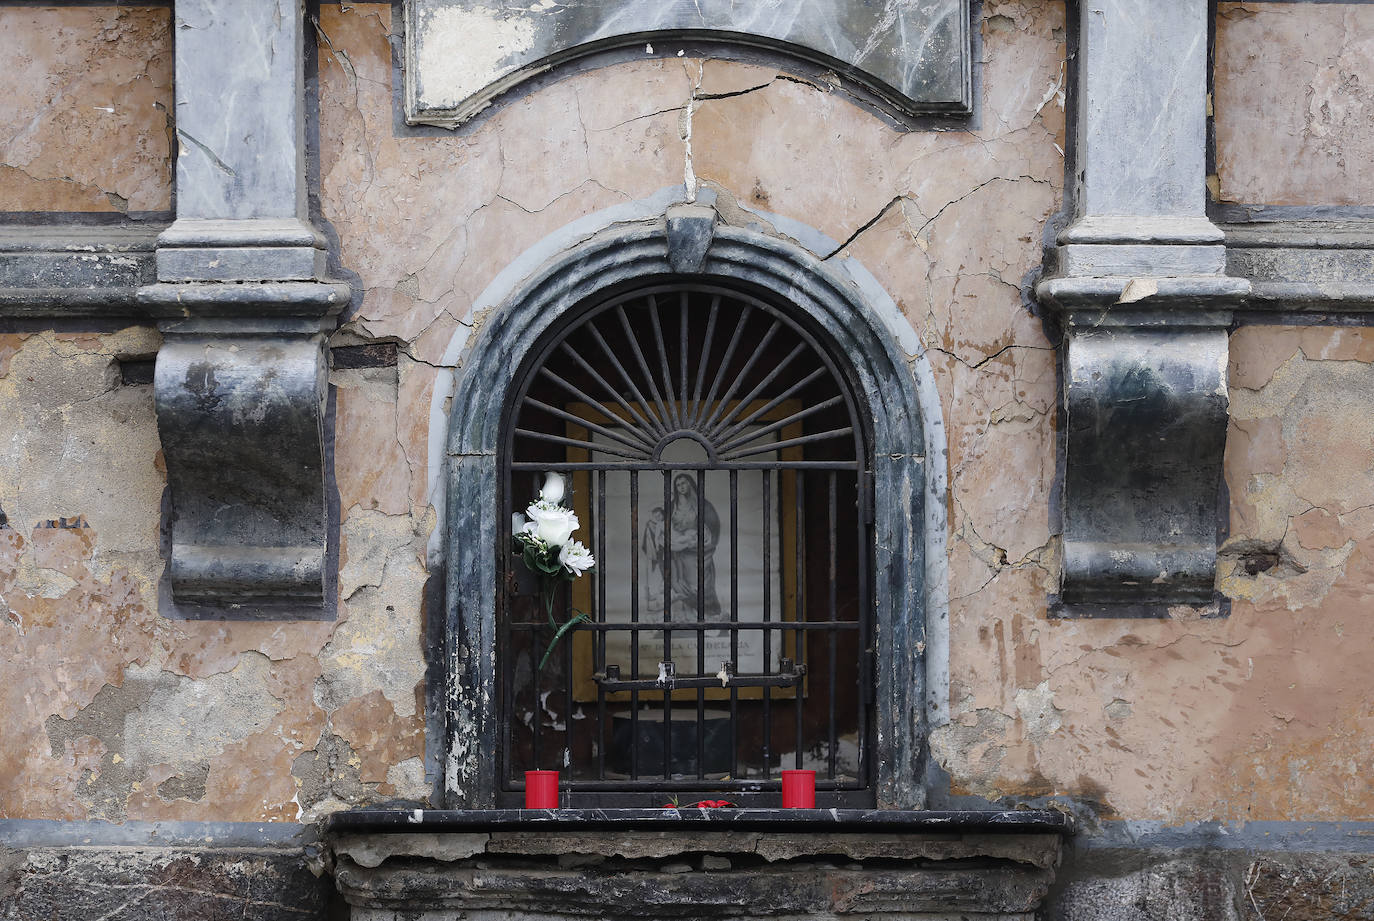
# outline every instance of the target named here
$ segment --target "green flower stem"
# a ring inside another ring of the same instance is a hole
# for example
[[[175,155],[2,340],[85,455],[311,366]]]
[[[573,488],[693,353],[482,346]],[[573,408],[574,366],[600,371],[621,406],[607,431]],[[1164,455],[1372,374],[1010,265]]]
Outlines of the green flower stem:
[[[561,586],[561,580],[540,577],[540,596],[544,603],[549,624],[556,632],[539,663],[538,670],[542,670],[560,641],[568,631],[589,618],[587,613],[575,611],[568,621],[559,626],[553,612],[558,591]]]

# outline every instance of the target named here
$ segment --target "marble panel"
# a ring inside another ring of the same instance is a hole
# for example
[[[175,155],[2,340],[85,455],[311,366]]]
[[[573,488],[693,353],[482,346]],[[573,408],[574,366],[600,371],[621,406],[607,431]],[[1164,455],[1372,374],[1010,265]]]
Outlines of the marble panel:
[[[303,128],[300,98],[303,18],[298,0],[254,0],[228,5],[208,0],[184,0],[175,5],[177,53],[177,210],[179,219],[297,218],[304,215],[305,190],[298,165]]]
[[[967,111],[971,53],[965,0],[847,0],[763,0],[743,5],[727,0],[590,0],[571,4],[517,0],[408,0],[407,7],[407,118],[413,123],[458,124],[485,108],[499,93],[556,64],[610,48],[644,45],[651,54],[653,42],[702,39],[773,49],[829,67],[860,82],[906,112]]]

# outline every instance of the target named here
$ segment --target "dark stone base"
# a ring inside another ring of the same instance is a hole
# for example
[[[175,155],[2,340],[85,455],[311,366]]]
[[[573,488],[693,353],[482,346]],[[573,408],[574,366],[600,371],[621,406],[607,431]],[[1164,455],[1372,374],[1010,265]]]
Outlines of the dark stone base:
[[[177,921],[190,918],[199,921],[321,921],[345,917],[328,877],[318,878],[307,867],[305,853],[298,849],[142,847],[106,847],[70,847],[0,848],[0,918],[4,921]]]
[[[1219,921],[1371,921],[1374,917],[1374,854],[1265,852],[1242,849],[1188,851],[1093,849],[1068,856],[1044,911],[1045,921]]]
[[[958,822],[876,826],[792,822],[730,821],[726,817],[687,821],[689,810],[658,810],[658,818],[616,823],[549,811],[549,822],[495,822],[487,827],[423,821],[430,813],[413,816],[410,829],[393,825],[341,830],[342,820],[327,834],[334,876],[355,921],[445,921],[516,918],[561,921],[568,919],[789,919],[846,917],[911,921],[1031,921],[1049,889],[1060,854],[1063,828],[960,827]]]

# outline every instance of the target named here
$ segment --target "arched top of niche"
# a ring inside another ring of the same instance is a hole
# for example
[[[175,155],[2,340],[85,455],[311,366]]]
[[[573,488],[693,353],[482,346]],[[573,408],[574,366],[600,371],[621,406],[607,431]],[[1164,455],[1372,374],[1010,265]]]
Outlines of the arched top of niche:
[[[611,289],[661,278],[686,279],[768,291],[787,303],[825,338],[828,352],[846,362],[871,415],[873,504],[862,512],[872,519],[875,610],[877,729],[881,756],[877,761],[876,796],[879,808],[924,808],[925,721],[925,432],[917,385],[907,357],[856,285],[797,244],[748,229],[717,225],[713,208],[678,205],[662,219],[611,227],[552,258],[484,320],[456,375],[448,438],[446,571],[446,641],[449,651],[445,707],[444,802],[448,808],[487,808],[496,800],[491,759],[499,741],[491,703],[497,635],[495,616],[499,522],[498,458],[506,409],[523,361],[555,325]]]
[[[762,288],[795,305],[828,335],[834,353],[850,364],[873,416],[874,451],[879,454],[918,455],[924,446],[921,412],[910,367],[881,320],[868,307],[856,286],[809,252],[792,243],[748,229],[715,224],[713,209],[686,205],[672,210],[665,220],[607,229],[548,263],[487,320],[465,360],[457,382],[447,450],[453,456],[494,454],[499,443],[503,401],[521,359],[557,318],[591,298],[618,285],[656,277],[685,275]]]
[[[497,96],[554,67],[620,49],[636,48],[651,53],[655,44],[710,43],[740,49],[756,49],[823,68],[854,82],[903,116],[964,115],[971,111],[971,40],[969,0],[691,0],[406,0],[405,102],[407,123],[456,127],[487,107]]]

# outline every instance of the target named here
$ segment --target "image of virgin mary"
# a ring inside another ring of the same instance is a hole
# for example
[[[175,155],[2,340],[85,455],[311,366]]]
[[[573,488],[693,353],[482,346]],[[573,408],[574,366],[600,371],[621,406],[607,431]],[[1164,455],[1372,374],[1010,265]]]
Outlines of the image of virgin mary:
[[[640,547],[648,561],[647,595],[651,610],[662,611],[665,576],[665,565],[670,601],[670,615],[673,620],[721,620],[722,612],[716,585],[716,567],[714,557],[720,538],[720,518],[711,500],[699,496],[696,480],[690,474],[680,473],[674,477],[668,513],[659,507],[653,509],[643,530]]]

